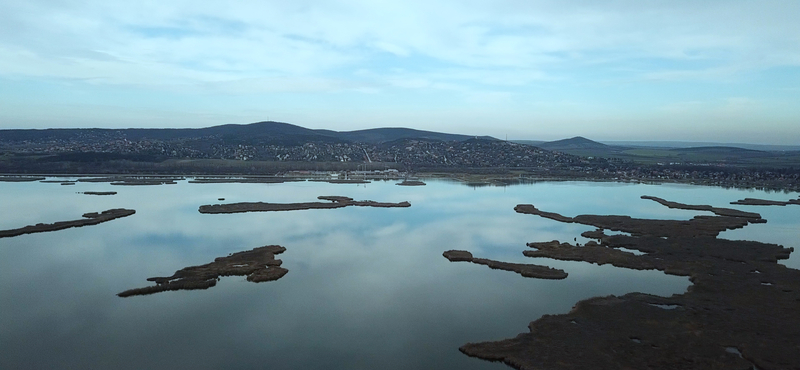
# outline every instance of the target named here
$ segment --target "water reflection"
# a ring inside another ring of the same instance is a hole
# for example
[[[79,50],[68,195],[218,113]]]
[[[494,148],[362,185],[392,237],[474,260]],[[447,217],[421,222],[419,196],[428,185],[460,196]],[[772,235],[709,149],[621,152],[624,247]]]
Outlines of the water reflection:
[[[101,183],[78,183],[74,186],[34,183],[0,183],[0,205],[19,212],[0,214],[0,228],[11,228],[114,208],[135,208],[137,215],[94,226],[0,240],[0,368],[160,369],[165,368],[399,368],[485,369],[505,366],[466,357],[456,350],[461,344],[513,337],[541,315],[567,312],[579,299],[637,291],[665,295],[686,291],[687,279],[650,271],[633,271],[585,263],[525,258],[521,253],[528,241],[571,240],[589,227],[515,214],[513,206],[525,202],[569,216],[588,213],[628,214],[634,217],[684,219],[700,212],[669,210],[658,204],[637,199],[642,195],[653,195],[676,201],[721,206],[742,197],[742,191],[699,187],[592,183],[540,183],[524,186],[471,188],[433,180],[422,187],[400,187],[389,181],[364,186],[305,182],[277,184],[190,184],[185,181],[169,186],[119,187]],[[204,264],[217,257],[269,243],[287,247],[281,258],[290,273],[274,283],[253,284],[240,277],[223,277],[214,290],[178,291],[125,299],[116,298],[115,293],[140,285],[145,277],[165,275],[181,267]],[[352,208],[271,213],[203,215],[198,212],[199,205],[226,202],[302,202],[324,194],[392,202],[410,201],[410,209]],[[448,249],[466,249],[480,256],[509,262],[542,264],[568,271],[569,277],[562,281],[522,279],[516,274],[468,264],[449,263],[441,254]],[[797,227],[796,211],[741,208],[763,213],[770,223],[739,230],[743,239],[755,228],[782,244],[793,242],[788,233],[770,233],[770,227]],[[118,195],[96,198],[77,193],[85,191],[117,191]]]

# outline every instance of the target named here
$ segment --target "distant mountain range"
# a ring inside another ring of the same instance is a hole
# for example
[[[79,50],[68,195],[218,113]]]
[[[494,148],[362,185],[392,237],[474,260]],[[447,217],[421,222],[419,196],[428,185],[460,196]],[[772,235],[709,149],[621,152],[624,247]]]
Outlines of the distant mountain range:
[[[581,137],[575,137],[567,139],[548,142],[517,141],[517,143],[532,145],[548,150],[560,152],[583,157],[598,157],[623,160],[646,165],[685,164],[705,164],[730,165],[752,167],[764,167],[773,166],[781,168],[794,167],[800,164],[800,151],[791,146],[726,144],[714,143],[693,143],[697,144],[710,144],[706,146],[694,145],[686,145],[692,143],[672,142],[615,142],[611,145],[594,141]]]
[[[549,151],[559,152],[580,157],[613,159],[648,165],[679,164],[706,164],[789,167],[800,165],[800,151],[782,146],[760,146],[772,150],[756,150],[757,146],[739,146],[711,143],[715,145],[688,147],[678,142],[615,142],[611,145],[591,140],[580,136],[556,141],[514,141],[510,143],[488,136],[475,136],[427,131],[404,128],[380,128],[351,131],[338,131],[306,128],[286,123],[268,121],[249,124],[231,124],[195,129],[43,129],[0,130],[0,150],[12,153],[37,153],[86,156],[94,161],[114,153],[131,156],[151,155],[156,158],[224,158],[257,159],[279,158],[284,161],[293,158],[315,161],[328,160],[347,160],[367,154],[362,145],[379,146],[383,152],[397,150],[389,148],[423,148],[424,145],[412,144],[409,140],[425,143],[461,142],[468,145],[464,150],[487,143],[525,144]],[[432,154],[440,150],[437,144],[424,151],[425,155],[446,157],[446,153]],[[495,163],[488,158],[498,154],[483,153],[481,163]],[[310,144],[317,149],[288,150],[275,148],[302,148]],[[398,152],[393,152],[391,159],[404,157]],[[532,156],[519,153],[522,159]],[[63,160],[61,156],[47,160]],[[381,156],[376,152],[370,157]]]
[[[605,144],[613,146],[636,147],[681,148],[708,147],[733,147],[745,149],[764,151],[795,151],[800,150],[800,145],[779,145],[759,144],[737,143],[703,142],[664,141],[602,141]]]
[[[259,144],[300,145],[310,142],[356,142],[376,144],[403,139],[412,139],[450,141],[464,141],[475,138],[494,140],[498,140],[488,136],[477,137],[466,135],[442,133],[404,128],[381,128],[351,131],[315,130],[280,122],[268,121],[242,125],[232,124],[195,129],[82,129],[48,129],[40,130],[34,129],[0,130],[0,141],[11,142],[57,140],[92,140],[100,138],[116,138],[134,141],[148,139],[161,141],[215,137],[234,143]]]
[[[114,138],[136,141],[145,139],[166,141],[170,140],[193,139],[215,137],[230,142],[250,144],[301,145],[308,142],[357,142],[371,144],[379,144],[404,139],[434,140],[443,141],[465,141],[471,139],[499,140],[490,136],[475,136],[445,133],[404,128],[379,128],[351,131],[337,131],[321,129],[310,129],[282,122],[265,121],[248,124],[231,124],[193,129],[143,129],[139,128],[121,129],[80,128],[76,129],[22,129],[0,130],[0,142],[83,140],[87,141]],[[656,141],[608,141],[603,143],[579,137],[554,141],[512,140],[513,142],[535,146],[545,149],[559,151],[592,150],[604,152],[617,152],[634,148],[657,148],[664,149],[702,147],[729,147],[765,151],[793,151],[800,150],[800,146],[746,144],[738,143],[733,144],[704,142]]]
[[[611,150],[621,150],[637,148],[680,149],[713,147],[720,148],[738,148],[759,151],[795,151],[800,150],[800,145],[779,145],[757,144],[735,143],[701,142],[663,141],[605,141],[601,142],[590,140],[579,136],[571,138],[553,141],[521,140],[512,140],[513,142],[540,147],[544,149],[561,151],[565,150],[584,149]]]
[[[194,129],[88,129],[0,130],[0,172],[15,173],[114,173],[159,172],[240,173],[275,173],[279,171],[303,169],[351,169],[370,164],[386,164],[414,170],[425,168],[432,170],[526,168],[553,174],[559,172],[584,174],[602,170],[602,176],[630,176],[629,171],[666,166],[687,171],[711,168],[769,169],[779,176],[800,167],[800,151],[782,150],[765,151],[722,145],[686,148],[646,146],[611,145],[579,137],[547,142],[537,141],[505,141],[487,136],[475,136],[399,128],[380,128],[351,131],[338,131],[306,128],[286,123],[268,121],[242,125],[233,124]],[[244,168],[231,162],[248,163]]]

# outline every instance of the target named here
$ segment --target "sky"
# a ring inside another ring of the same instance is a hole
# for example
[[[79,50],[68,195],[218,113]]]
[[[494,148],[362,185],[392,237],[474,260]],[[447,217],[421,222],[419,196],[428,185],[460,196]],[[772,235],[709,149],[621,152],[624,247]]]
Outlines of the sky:
[[[251,0],[234,1],[0,0],[0,128],[58,128],[199,127],[270,120],[341,131],[381,127],[401,127],[513,139],[552,140],[581,135],[596,140],[665,140],[789,144],[800,144],[800,1],[705,0],[701,1],[562,1],[514,0],[481,1]]]

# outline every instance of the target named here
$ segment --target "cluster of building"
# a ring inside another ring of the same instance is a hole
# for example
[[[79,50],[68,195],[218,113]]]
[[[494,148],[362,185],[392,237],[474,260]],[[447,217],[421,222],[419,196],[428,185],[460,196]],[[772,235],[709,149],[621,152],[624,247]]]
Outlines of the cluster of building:
[[[130,140],[114,135],[106,134],[102,135],[78,134],[78,136],[67,139],[54,139],[12,142],[0,142],[0,150],[26,154],[42,154],[85,153],[105,153],[158,155],[167,157],[190,158],[211,158],[202,150],[204,138],[192,138],[167,141],[152,139]]]
[[[549,151],[527,145],[497,140],[473,139],[461,142],[414,139],[405,139],[379,144],[340,142],[309,142],[298,145],[240,143],[231,143],[214,136],[160,140],[152,139],[130,140],[119,136],[95,137],[89,134],[85,137],[74,137],[68,140],[55,139],[34,141],[0,142],[0,151],[20,153],[55,154],[80,152],[149,155],[166,158],[218,159],[293,162],[348,162],[389,164],[406,171],[475,169],[479,168],[512,169],[518,168],[554,177],[595,178],[622,180],[676,181],[728,186],[757,186],[765,184],[798,184],[797,170],[758,170],[713,166],[669,165],[645,166],[613,159],[584,157]]]

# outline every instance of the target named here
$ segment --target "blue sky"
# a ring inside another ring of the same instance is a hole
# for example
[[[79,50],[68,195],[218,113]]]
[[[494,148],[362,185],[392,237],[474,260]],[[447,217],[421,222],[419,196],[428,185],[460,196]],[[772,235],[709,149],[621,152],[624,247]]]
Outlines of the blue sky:
[[[598,140],[668,140],[800,144],[800,1],[743,1],[733,0],[677,1],[389,1],[243,1],[231,2],[188,1],[0,0],[0,128],[99,127],[194,127],[273,120],[314,128],[349,130],[377,127],[402,127],[519,139],[552,140],[579,135]]]

